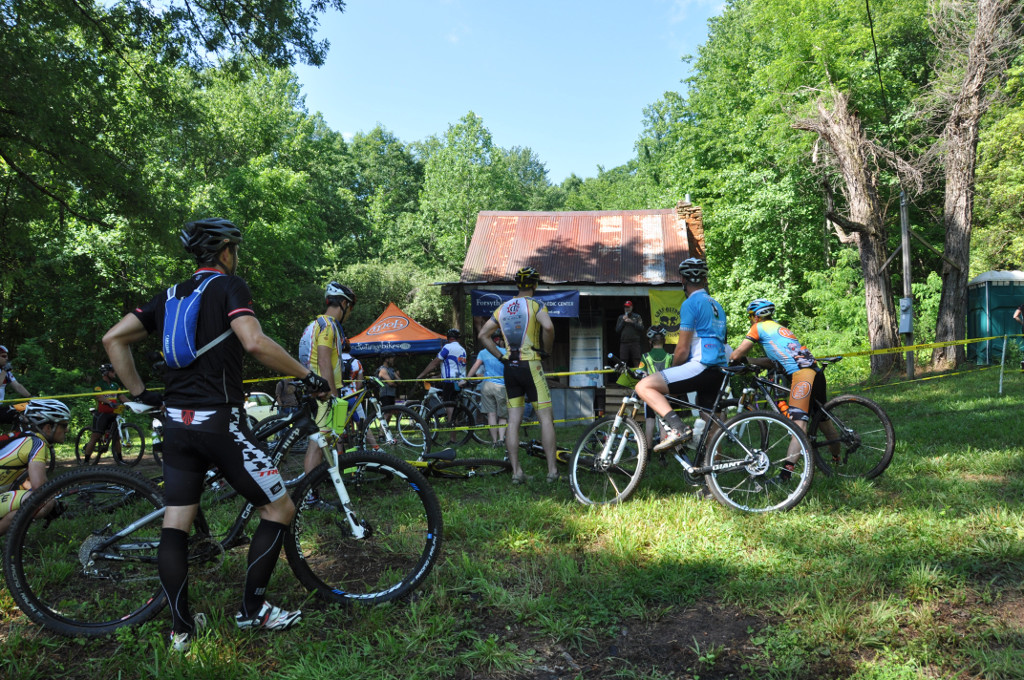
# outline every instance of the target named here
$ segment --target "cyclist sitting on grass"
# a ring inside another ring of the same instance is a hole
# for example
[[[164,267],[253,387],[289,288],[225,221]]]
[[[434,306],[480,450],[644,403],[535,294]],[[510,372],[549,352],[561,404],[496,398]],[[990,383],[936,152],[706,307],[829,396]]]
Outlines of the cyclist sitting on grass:
[[[731,354],[731,361],[743,359],[756,343],[761,345],[767,357],[751,358],[751,363],[770,369],[775,363],[779,364],[789,377],[791,381],[787,415],[802,430],[806,433],[808,420],[816,408],[827,401],[827,390],[825,377],[812,354],[796,337],[791,331],[774,320],[775,305],[767,299],[761,298],[752,301],[747,307],[748,316],[752,325],[744,339]],[[794,439],[790,446],[789,456],[797,456],[801,444]],[[836,435],[830,422],[822,422],[823,430],[832,438]],[[833,454],[838,455],[839,444],[835,442]],[[791,468],[793,464],[788,462],[786,468]]]
[[[112,393],[122,389],[118,382],[113,367],[110,363],[105,363],[99,368],[101,377],[100,382],[94,386],[94,392],[100,393],[96,396],[97,405],[91,428],[90,437],[84,448],[84,459],[88,463],[95,446],[105,432],[109,430],[113,424],[120,409],[120,402],[125,400],[122,395],[116,395]],[[119,459],[121,443],[119,438],[114,437],[111,444],[115,457]]]
[[[6,533],[18,509],[32,490],[47,482],[45,457],[39,455],[51,444],[64,442],[70,417],[70,410],[62,401],[51,399],[38,399],[28,402],[23,415],[32,431],[15,435],[0,445],[0,515],[0,535]],[[19,488],[12,488],[27,469],[28,481]],[[46,507],[43,514],[50,510]]]

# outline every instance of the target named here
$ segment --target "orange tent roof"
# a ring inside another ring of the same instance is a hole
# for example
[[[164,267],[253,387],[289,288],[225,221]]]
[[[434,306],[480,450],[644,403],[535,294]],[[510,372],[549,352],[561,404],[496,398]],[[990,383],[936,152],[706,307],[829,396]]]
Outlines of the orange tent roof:
[[[401,353],[426,353],[439,351],[446,341],[446,337],[429,330],[411,318],[393,303],[389,303],[383,313],[364,331],[349,339],[352,355],[380,354],[384,352]]]

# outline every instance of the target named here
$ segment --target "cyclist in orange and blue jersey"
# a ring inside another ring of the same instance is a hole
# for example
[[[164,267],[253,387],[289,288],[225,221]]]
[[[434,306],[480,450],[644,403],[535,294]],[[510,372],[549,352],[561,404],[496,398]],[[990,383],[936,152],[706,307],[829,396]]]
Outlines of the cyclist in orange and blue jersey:
[[[45,451],[50,444],[61,443],[65,440],[70,414],[68,407],[59,400],[49,399],[38,399],[28,402],[24,412],[24,418],[29,424],[32,431],[16,435],[0,445],[0,536],[7,531],[17,510],[34,488],[38,488],[47,481]],[[27,469],[28,476],[26,488],[14,488],[17,481]],[[49,512],[50,506],[45,506],[42,513]]]
[[[746,308],[752,325],[745,338],[731,354],[731,360],[737,360],[746,356],[756,343],[762,346],[768,361],[753,359],[756,364],[770,366],[770,362],[777,362],[791,379],[788,416],[806,430],[806,423],[816,405],[825,403],[827,392],[825,378],[812,354],[791,331],[774,320],[775,305],[768,300],[762,298],[752,301]]]
[[[754,358],[751,363],[770,367],[772,362],[779,363],[790,379],[790,392],[787,415],[802,430],[806,433],[808,420],[820,406],[827,402],[827,387],[825,377],[812,354],[789,329],[774,321],[775,305],[766,299],[760,298],[751,302],[746,308],[752,325],[745,338],[731,354],[731,360],[743,359],[756,343],[760,344],[768,358]],[[829,447],[834,457],[839,454],[838,443],[834,443],[837,435],[831,423],[826,420],[821,423],[822,430],[833,442]],[[801,444],[794,439],[789,448],[789,460],[784,467],[791,470]]]

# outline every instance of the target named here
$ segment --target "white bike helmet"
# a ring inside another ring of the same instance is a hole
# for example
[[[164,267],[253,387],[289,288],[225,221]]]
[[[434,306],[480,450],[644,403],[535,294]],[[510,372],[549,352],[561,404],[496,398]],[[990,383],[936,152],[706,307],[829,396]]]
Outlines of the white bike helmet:
[[[37,399],[29,401],[24,412],[24,417],[33,427],[38,428],[48,423],[56,424],[69,421],[71,416],[70,409],[61,401],[54,399]]]

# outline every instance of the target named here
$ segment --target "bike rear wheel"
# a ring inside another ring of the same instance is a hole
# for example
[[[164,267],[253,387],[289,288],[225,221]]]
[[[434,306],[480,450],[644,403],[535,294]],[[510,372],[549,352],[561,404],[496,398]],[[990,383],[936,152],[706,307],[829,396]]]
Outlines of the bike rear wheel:
[[[157,572],[156,552],[160,537],[163,500],[156,486],[135,473],[110,467],[80,467],[52,480],[31,494],[19,511],[6,538],[4,569],[7,584],[16,603],[33,621],[59,634],[93,636],[107,635],[124,626],[140,624],[152,618],[165,604]],[[128,534],[113,540],[114,535],[146,517]],[[53,502],[57,503],[45,518],[37,515]]]
[[[715,432],[708,447],[707,465],[713,467],[743,463],[733,468],[709,473],[704,478],[711,493],[723,505],[731,509],[755,513],[787,510],[797,505],[810,488],[814,467],[810,446],[804,433],[788,419],[772,412],[743,412],[725,422],[725,429]],[[793,455],[789,454],[790,445],[795,439],[797,443]],[[787,468],[787,463],[792,463],[792,468]]]
[[[122,429],[124,436],[114,435],[120,438],[120,453],[115,445],[111,445],[112,454],[116,463],[123,466],[134,467],[141,461],[145,451],[145,437],[140,427],[126,422]]]
[[[895,443],[894,429],[891,421],[883,409],[870,399],[854,395],[842,395],[827,402],[811,421],[807,432],[817,466],[824,474],[871,479],[881,474],[891,464]]]
[[[573,493],[579,502],[589,505],[616,504],[628,499],[636,489],[647,465],[648,453],[644,434],[633,420],[623,417],[618,428],[614,427],[615,416],[605,416],[594,423],[582,435],[569,462],[569,480]],[[606,462],[602,454],[607,443],[610,447],[612,458]]]
[[[449,461],[441,461],[435,464],[431,469],[436,476],[454,479],[468,479],[474,477],[483,477],[496,475],[511,471],[511,464],[506,460],[479,458],[468,458]]]
[[[403,598],[423,582],[439,557],[443,533],[441,511],[436,495],[422,475],[408,463],[378,452],[357,451],[339,456],[338,469],[349,499],[343,504],[326,463],[310,473],[293,495],[298,511],[285,543],[286,556],[295,575],[304,586],[326,601],[374,604]],[[356,538],[350,520],[366,533],[360,538]]]

